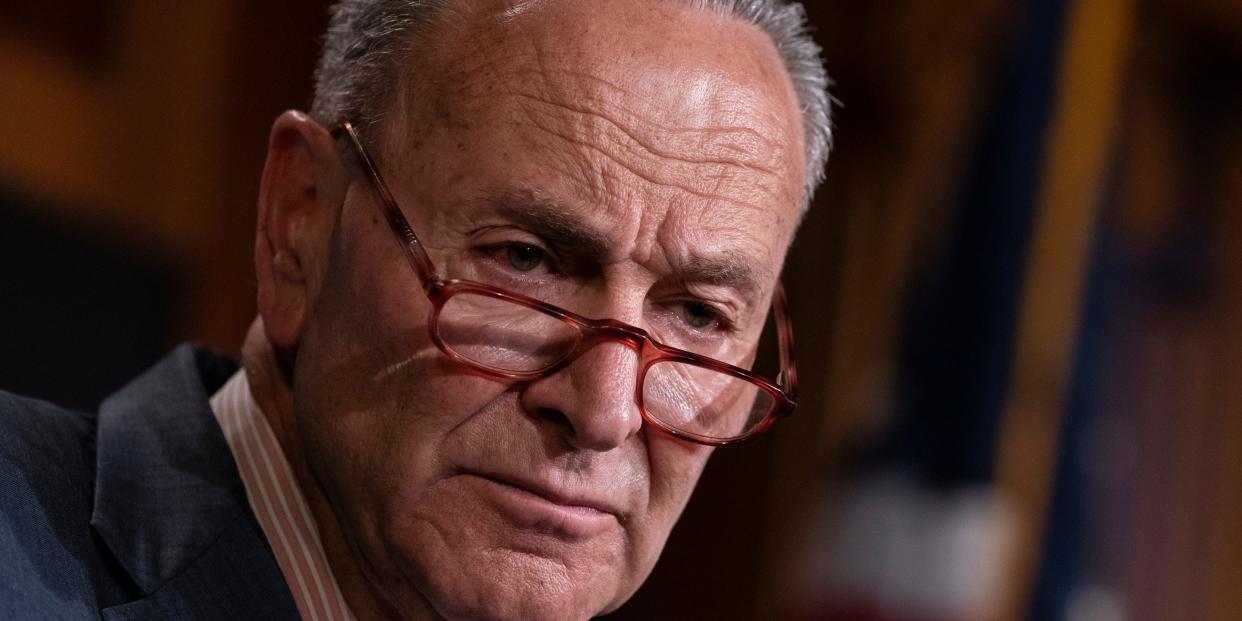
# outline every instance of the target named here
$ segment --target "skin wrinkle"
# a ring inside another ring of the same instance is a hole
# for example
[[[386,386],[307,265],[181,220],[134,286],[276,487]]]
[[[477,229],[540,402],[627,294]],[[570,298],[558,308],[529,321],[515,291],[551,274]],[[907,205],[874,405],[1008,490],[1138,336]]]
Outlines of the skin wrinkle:
[[[495,17],[498,21],[505,22],[509,22],[525,13],[538,7],[542,2],[542,0],[516,0],[511,7],[505,9]]]
[[[560,101],[530,93],[524,93],[513,90],[498,93],[505,96],[526,98],[542,104],[563,109],[585,116],[598,118],[622,133],[640,147],[658,158],[690,164],[717,164],[750,169],[773,176],[779,176],[775,169],[737,158],[713,157],[690,157],[679,155],[674,151],[657,147],[654,143],[641,139],[638,133],[628,130],[611,116],[598,113],[582,105],[575,105],[567,101]],[[646,126],[652,134],[670,134],[692,136],[698,135],[709,136],[742,134],[749,137],[754,145],[765,145],[766,151],[775,152],[779,149],[750,128],[722,126],[710,128],[690,128],[647,122]],[[588,98],[583,98],[593,104],[608,106],[616,117],[638,118],[634,111],[610,104],[608,97]],[[753,149],[725,144],[722,149],[741,155],[753,155]],[[578,79],[578,74],[565,74]],[[702,139],[699,144],[707,144],[708,140]]]
[[[723,195],[710,193],[706,191],[658,178],[653,172],[636,169],[633,165],[623,162],[620,158],[603,147],[596,145],[548,125],[541,124],[535,121],[534,126],[570,144],[592,152],[613,162],[620,168],[641,179],[651,184],[673,188],[686,192],[700,198],[733,204],[740,206],[749,207],[747,203]],[[660,167],[654,163],[647,168],[655,169]]]
[[[608,132],[611,136],[620,136],[614,142],[630,153],[640,150],[645,151],[651,164],[644,170],[638,170],[605,148],[592,144],[588,141],[555,129],[549,124],[540,123],[534,114],[528,115],[533,125],[570,143],[593,151],[610,159],[617,165],[650,183],[675,187],[705,198],[722,201],[733,200],[723,193],[714,193],[668,181],[657,177],[653,171],[666,168],[669,163],[683,164],[693,166],[710,165],[715,172],[698,172],[694,178],[713,178],[722,181],[730,177],[729,169],[745,169],[776,177],[773,169],[757,164],[734,159],[706,157],[702,158],[677,157],[670,151],[660,149],[641,139],[634,133],[625,129],[620,123],[602,114],[592,113],[584,109],[555,102],[534,96],[518,93],[511,93],[507,95],[529,100],[539,104],[558,108],[599,120],[616,131]],[[767,184],[758,187],[770,194],[776,194]],[[741,206],[752,206],[741,202]],[[710,130],[711,133],[724,130]],[[596,132],[583,132],[588,135]],[[710,133],[706,130],[698,133]]]
[[[647,126],[664,133],[683,131],[687,133],[710,133],[716,131],[741,134],[750,137],[757,144],[770,143],[767,137],[750,127],[740,125],[736,126],[724,126],[714,129],[702,129],[686,128],[668,124],[663,124],[647,119]],[[616,83],[584,72],[564,70],[557,72],[573,80],[600,85],[614,95],[625,92],[622,86]],[[636,115],[636,111],[618,105],[602,94],[592,95],[588,93],[578,100],[614,107],[632,116]],[[459,86],[459,93],[470,98],[492,94],[479,90],[472,82]],[[514,68],[509,71],[513,76],[520,78],[535,77],[544,77],[540,71]],[[738,154],[747,154],[744,147],[737,148]],[[590,113],[589,109],[579,109],[574,110]],[[774,153],[779,149],[772,144]],[[504,94],[513,94],[517,91],[509,91]],[[566,107],[572,107],[566,103]]]
[[[608,147],[582,139],[577,134],[590,135],[590,131],[581,131],[573,135],[541,125],[539,126],[546,131],[601,157],[614,166],[596,165],[601,170],[616,170],[619,183],[624,184],[628,176],[636,177],[653,185],[682,191],[695,197],[743,208],[764,210],[755,204],[768,202],[762,197],[755,194],[776,194],[764,184],[756,183],[738,184],[734,179],[741,170],[722,166],[709,167],[687,174],[682,172],[683,166],[672,162],[662,163],[648,153],[636,151],[622,141],[613,141],[611,145],[622,147],[622,153],[612,153]],[[681,197],[671,196],[665,199],[669,208],[683,201]],[[714,181],[715,192],[703,187],[705,179]],[[719,179],[728,180],[728,191],[720,191],[726,184]],[[623,162],[625,157],[634,158],[630,163]],[[670,180],[679,177],[684,181]],[[638,163],[646,164],[639,168]]]
[[[537,77],[544,90],[557,94],[556,99],[512,90],[496,92],[492,83],[481,89],[466,83],[458,92],[468,100],[487,107],[495,104],[493,97],[504,96],[523,98],[549,107],[571,111],[585,117],[598,119],[613,130],[611,134],[619,134],[625,140],[613,140],[616,144],[627,147],[626,152],[632,155],[636,150],[628,147],[627,142],[650,155],[656,161],[648,168],[655,169],[666,168],[669,161],[691,164],[720,164],[723,171],[730,166],[766,173],[770,177],[776,176],[771,168],[757,162],[772,157],[756,156],[755,163],[721,157],[690,158],[677,156],[670,150],[656,147],[651,141],[641,139],[636,131],[626,129],[623,123],[611,117],[626,117],[638,121],[642,117],[633,111],[607,102],[611,98],[603,94],[593,94],[590,89],[578,94],[579,101],[600,104],[605,109],[594,113],[582,104],[572,104],[573,97],[565,93],[567,86],[561,83],[552,84],[548,82],[548,71],[541,69],[533,71],[495,71],[490,77],[503,80],[508,72],[518,79],[514,81],[531,89],[536,82],[525,78]],[[582,139],[553,131],[545,124],[538,123],[528,107],[523,107],[534,125],[559,136],[570,143],[589,148],[598,149],[599,153],[648,181],[663,184],[668,182],[656,179],[650,171],[640,172],[603,148],[588,144]],[[695,131],[678,127],[679,132],[707,135],[738,131],[732,126],[719,126]],[[644,125],[653,136],[670,133],[670,126],[646,122],[643,118]],[[776,144],[759,138],[758,142],[767,143],[762,153],[775,153],[781,151]],[[577,125],[589,128],[581,133],[586,136],[593,135],[590,124],[584,122]],[[736,101],[722,107],[727,110],[734,109]],[[730,149],[736,152],[746,148],[740,146]],[[623,92],[619,87],[609,85],[614,91]],[[535,59],[542,61],[543,55],[536,54]],[[752,135],[760,136],[759,132],[751,130]],[[697,149],[683,149],[688,152],[697,152]],[[573,78],[575,73],[562,74]],[[771,189],[767,189],[767,193],[776,193]]]
[[[625,92],[620,86],[610,81],[597,79],[580,80],[583,72],[552,71],[546,67],[547,59],[558,55],[539,47],[526,32],[521,31],[525,53],[506,58],[501,66],[487,61],[471,66],[475,70],[461,74],[475,76],[474,80],[455,81],[455,95],[464,98],[463,105],[495,106],[495,97],[505,96],[526,98],[551,107],[564,109],[589,117],[595,117],[626,139],[614,141],[618,144],[631,143],[655,158],[648,171],[638,171],[607,150],[534,121],[533,115],[529,115],[536,125],[572,144],[591,149],[649,182],[668,185],[666,180],[659,179],[652,171],[667,168],[668,161],[681,161],[688,164],[712,163],[763,172],[769,177],[778,177],[772,168],[760,162],[776,159],[769,154],[781,153],[781,146],[763,137],[761,132],[750,130],[754,141],[765,146],[752,163],[724,157],[678,158],[671,150],[658,148],[652,142],[639,138],[638,132],[626,128],[615,116],[639,120],[642,116],[607,101],[617,99],[616,94]],[[497,90],[497,84],[506,83],[506,77],[530,90],[557,93],[556,99],[514,91]],[[613,93],[596,94],[590,89],[573,89],[575,96],[569,96],[566,83],[575,79],[603,85]],[[653,136],[670,132],[670,126],[646,122],[644,126]],[[737,131],[735,125],[725,125],[697,131],[706,134]],[[576,97],[579,102],[605,104],[605,110],[595,113],[579,104],[572,104]],[[534,70],[513,69],[525,56],[537,63]],[[718,107],[737,117],[738,101],[731,101]],[[486,53],[482,37],[473,38],[476,55]],[[727,200],[722,196],[697,190],[690,190],[705,198]],[[762,193],[774,196],[777,192],[774,187],[764,187]],[[748,146],[737,146],[732,151],[746,151]],[[581,132],[588,136],[596,133],[589,130]],[[746,106],[746,112],[750,113],[755,106]],[[696,171],[696,177],[701,178],[703,171]],[[687,152],[698,152],[698,149],[683,149]],[[728,176],[727,171],[715,175]],[[559,76],[559,80],[548,79]]]
[[[615,119],[624,118],[641,121],[653,136],[675,132],[686,132],[687,128],[658,123],[621,103],[629,93],[619,84],[612,81],[587,77],[583,79],[584,72],[547,69],[548,59],[556,59],[560,52],[532,41],[538,66],[549,92],[558,95],[559,102],[549,97],[544,99],[546,103],[567,108],[586,116],[598,114],[604,122],[611,124],[648,152],[666,160],[680,160],[689,163],[733,163],[728,159],[688,158],[669,150],[656,148],[654,142],[641,140],[638,133],[629,130]],[[601,106],[601,112],[597,114],[581,104],[575,104],[575,98],[567,95],[570,88],[563,85],[576,80],[605,85],[612,93],[596,93],[591,89],[585,89],[585,98],[577,99]],[[748,130],[755,142],[750,146],[766,145],[763,153],[772,154],[780,153],[780,149],[759,132]],[[738,116],[738,109],[743,101],[730,100],[717,107],[733,116]],[[700,129],[697,133],[710,134],[725,132],[728,128],[713,121],[713,127]],[[706,72],[711,75],[712,82],[734,84],[723,72]],[[755,164],[734,164],[744,167],[751,167],[772,175],[774,171]],[[744,106],[749,114],[767,114],[755,110],[755,106]],[[703,101],[694,107],[698,112],[707,109]],[[770,123],[779,123],[778,119],[770,116],[763,120]],[[751,58],[751,64],[762,68],[766,65]],[[539,95],[527,93],[522,95],[540,99]],[[735,63],[737,58],[728,58],[729,63]],[[767,74],[766,78],[780,77]],[[723,89],[713,89],[719,94]],[[526,83],[519,78],[518,84]],[[699,70],[699,77],[705,73]],[[520,70],[517,77],[522,78]]]

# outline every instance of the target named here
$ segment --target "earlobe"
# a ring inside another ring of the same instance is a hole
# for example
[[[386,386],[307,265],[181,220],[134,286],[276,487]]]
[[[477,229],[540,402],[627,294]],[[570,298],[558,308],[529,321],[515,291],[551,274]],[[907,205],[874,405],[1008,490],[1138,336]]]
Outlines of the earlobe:
[[[258,310],[272,344],[278,348],[293,349],[299,343],[306,311],[311,302],[325,257],[335,215],[343,176],[335,173],[340,166],[332,139],[326,130],[303,113],[291,111],[283,113],[273,124],[259,192],[255,253]]]

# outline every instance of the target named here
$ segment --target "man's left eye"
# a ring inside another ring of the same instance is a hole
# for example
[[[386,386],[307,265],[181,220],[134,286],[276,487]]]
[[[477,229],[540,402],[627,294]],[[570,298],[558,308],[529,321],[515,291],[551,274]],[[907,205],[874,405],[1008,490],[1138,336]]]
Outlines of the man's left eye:
[[[708,304],[697,302],[685,302],[682,306],[682,316],[686,324],[695,329],[703,329],[712,327],[721,321],[721,317],[719,312]]]
[[[534,270],[547,261],[547,254],[539,247],[527,244],[514,243],[506,245],[506,257],[510,266],[516,270],[522,272],[529,272]]]

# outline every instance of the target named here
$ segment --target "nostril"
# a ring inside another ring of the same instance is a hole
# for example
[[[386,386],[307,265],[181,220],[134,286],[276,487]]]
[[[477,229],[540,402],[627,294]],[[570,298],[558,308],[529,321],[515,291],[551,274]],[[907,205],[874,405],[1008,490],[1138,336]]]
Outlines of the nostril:
[[[574,431],[572,422],[565,412],[559,409],[543,407],[536,409],[533,415],[537,418],[560,427],[565,431],[571,433]]]

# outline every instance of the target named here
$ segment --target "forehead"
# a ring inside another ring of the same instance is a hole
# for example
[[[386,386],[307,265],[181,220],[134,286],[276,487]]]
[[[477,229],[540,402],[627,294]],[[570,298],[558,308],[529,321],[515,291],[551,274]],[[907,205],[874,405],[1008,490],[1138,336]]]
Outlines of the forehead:
[[[697,239],[749,247],[756,260],[781,261],[799,211],[803,167],[801,121],[791,83],[770,40],[757,27],[670,1],[583,2],[552,0],[543,2],[479,2],[468,12],[448,16],[402,75],[403,84],[385,142],[397,158],[412,145],[435,145],[435,157],[456,189],[490,183],[501,187],[475,187],[475,194],[525,192],[547,198],[589,219],[634,243],[613,246],[618,253],[642,250],[643,245],[676,252],[674,241],[688,249]]]

